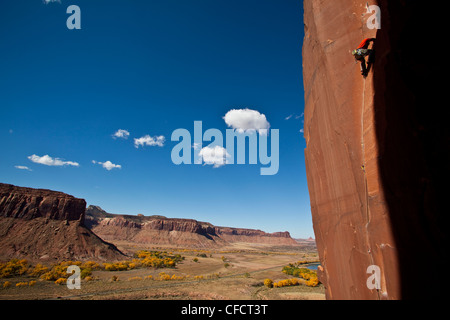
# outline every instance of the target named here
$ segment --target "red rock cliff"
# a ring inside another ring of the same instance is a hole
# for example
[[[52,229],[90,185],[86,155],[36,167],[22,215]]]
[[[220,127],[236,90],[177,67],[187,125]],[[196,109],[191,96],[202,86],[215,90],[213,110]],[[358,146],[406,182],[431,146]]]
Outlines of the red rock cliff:
[[[425,20],[435,15],[430,6],[418,1],[368,1],[381,8],[381,29],[369,30],[366,24],[368,17],[365,1],[344,0],[336,1],[304,0],[305,34],[303,48],[303,70],[305,94],[305,116],[304,135],[307,146],[305,150],[307,176],[316,241],[323,270],[320,276],[325,286],[327,299],[386,299],[419,298],[424,294],[415,278],[420,272],[418,261],[421,252],[427,252],[424,258],[440,262],[447,254],[444,245],[447,238],[442,220],[445,196],[438,185],[445,181],[437,163],[448,165],[449,128],[438,111],[437,86],[430,90],[428,85],[438,78],[438,70],[433,63],[431,38],[439,30]],[[366,79],[361,76],[359,65],[351,54],[363,38],[375,37],[375,64]],[[380,289],[369,289],[366,284],[368,278],[367,269],[372,264],[381,268]],[[430,284],[426,295],[439,296],[443,289],[438,284]]]
[[[95,206],[89,206],[86,212],[86,225],[103,238],[113,242],[116,240],[127,240],[133,242],[155,244],[164,244],[179,245],[197,247],[220,247],[228,243],[239,242],[271,244],[276,245],[297,245],[296,241],[290,237],[289,232],[283,232],[267,233],[261,230],[237,228],[215,226],[207,222],[203,222],[191,219],[186,219],[168,218],[160,216],[145,216],[119,215],[107,213],[100,208]]]
[[[0,183],[0,260],[7,260],[13,258],[25,258],[33,260],[89,259],[112,260],[121,259],[125,256],[112,245],[105,242],[84,226],[83,222],[85,215],[86,203],[84,199],[79,199],[63,193],[49,190],[20,187]]]
[[[36,189],[20,187],[0,183],[0,216],[16,218],[31,219],[41,217],[58,220],[78,220],[83,223],[86,204],[85,199],[79,199],[65,193],[42,189]]]

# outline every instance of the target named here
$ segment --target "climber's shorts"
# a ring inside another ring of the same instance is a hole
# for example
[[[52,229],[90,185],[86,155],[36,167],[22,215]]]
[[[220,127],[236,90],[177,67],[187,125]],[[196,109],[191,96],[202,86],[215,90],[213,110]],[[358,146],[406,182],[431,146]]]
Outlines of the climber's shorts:
[[[371,50],[369,49],[356,49],[352,51],[352,56],[353,54],[356,60],[360,60],[364,58],[366,56],[370,54]]]

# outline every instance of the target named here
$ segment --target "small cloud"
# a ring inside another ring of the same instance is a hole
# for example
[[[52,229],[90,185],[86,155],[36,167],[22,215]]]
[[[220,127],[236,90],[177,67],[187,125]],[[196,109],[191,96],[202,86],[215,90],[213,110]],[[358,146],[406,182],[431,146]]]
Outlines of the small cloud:
[[[226,164],[226,158],[227,158],[231,157],[229,153],[226,150],[226,149],[220,146],[210,147],[206,147],[202,148],[199,153],[199,155],[203,160],[206,164],[211,165],[215,168],[217,168]]]
[[[201,145],[200,143],[193,143],[192,148],[195,150],[199,150],[199,149]]]
[[[28,159],[35,163],[41,164],[49,166],[66,166],[66,165],[78,167],[80,163],[69,161],[63,161],[62,159],[58,158],[53,158],[49,155],[45,155],[41,157],[34,154],[30,156],[29,155]]]
[[[26,166],[16,165],[15,168],[22,170],[32,171],[31,169]]]
[[[119,138],[124,139],[128,139],[129,135],[130,137],[130,132],[126,130],[120,129],[116,131],[113,135],[113,137],[114,139]]]
[[[296,114],[295,119],[298,119],[304,116],[304,112],[303,111],[301,115],[297,115]]]
[[[223,118],[227,125],[231,127],[241,133],[247,130],[255,130],[262,134],[267,134],[268,129],[270,128],[270,124],[267,120],[265,115],[257,111],[246,108],[247,109],[233,109],[227,112]]]
[[[165,137],[161,135],[152,137],[148,135],[146,135],[140,138],[135,138],[134,140],[134,144],[136,148],[139,148],[139,146],[146,146],[144,145],[151,146],[156,146],[163,147],[165,142]]]
[[[299,119],[303,117],[304,115],[303,111],[300,115],[296,114],[292,114],[286,117],[285,116],[285,120],[288,120],[294,117],[294,119]]]
[[[94,164],[98,164],[102,166],[104,168],[109,171],[116,168],[117,169],[121,169],[121,165],[114,164],[110,161],[109,160],[105,162],[98,162],[94,160],[92,160],[93,165]]]
[[[302,127],[299,131],[300,133],[304,133],[304,129]]]
[[[61,1],[59,0],[43,0],[43,3],[47,4],[52,3],[61,3]]]

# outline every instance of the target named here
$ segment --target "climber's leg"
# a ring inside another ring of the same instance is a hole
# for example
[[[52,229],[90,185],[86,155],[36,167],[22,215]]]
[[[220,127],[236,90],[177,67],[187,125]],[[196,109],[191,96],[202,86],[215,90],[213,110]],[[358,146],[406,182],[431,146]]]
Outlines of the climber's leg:
[[[361,74],[365,77],[366,77],[368,73],[368,69],[367,69],[365,60],[364,58],[360,60],[361,62]]]

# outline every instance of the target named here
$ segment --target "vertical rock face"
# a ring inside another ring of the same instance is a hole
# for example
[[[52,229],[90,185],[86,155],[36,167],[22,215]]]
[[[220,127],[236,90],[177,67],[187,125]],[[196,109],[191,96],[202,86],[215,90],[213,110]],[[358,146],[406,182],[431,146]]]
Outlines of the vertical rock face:
[[[316,240],[322,266],[320,277],[325,286],[328,299],[396,299],[418,297],[422,294],[413,279],[419,273],[417,257],[420,251],[425,250],[429,259],[441,259],[445,256],[442,212],[440,191],[437,186],[442,179],[432,161],[449,163],[444,147],[448,148],[448,130],[438,114],[422,116],[420,110],[426,100],[425,84],[436,74],[428,59],[426,38],[418,39],[417,28],[414,24],[427,9],[413,1],[400,4],[384,1],[368,1],[381,7],[381,29],[367,29],[366,21],[373,13],[367,13],[366,1],[333,1],[304,0],[305,37],[303,47],[303,64],[305,95],[305,119],[304,134],[307,145],[305,152],[307,175]],[[360,67],[351,54],[363,38],[375,37],[375,64],[366,79],[361,76]],[[367,268],[373,264],[380,268],[380,290],[367,287]],[[440,289],[435,285],[432,294],[439,294]]]

